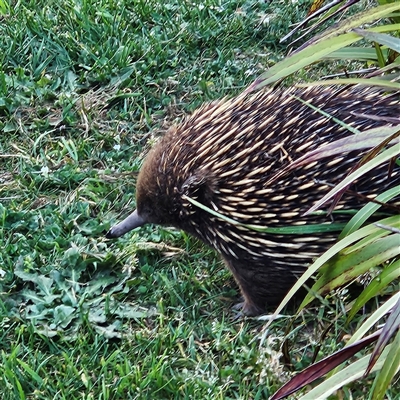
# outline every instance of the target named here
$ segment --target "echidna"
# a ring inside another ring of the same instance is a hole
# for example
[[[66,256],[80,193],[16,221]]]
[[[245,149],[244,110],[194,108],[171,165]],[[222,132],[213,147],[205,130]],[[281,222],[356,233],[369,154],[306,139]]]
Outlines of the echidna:
[[[256,231],[244,226],[230,223],[194,205],[187,198],[194,199],[213,210],[243,224],[270,227],[282,227],[326,223],[347,221],[350,217],[342,214],[302,216],[306,211],[344,177],[366,151],[354,151],[315,162],[283,175],[271,186],[268,182],[275,174],[307,152],[327,143],[353,134],[330,118],[304,104],[309,102],[331,116],[359,130],[363,130],[388,124],[400,125],[400,98],[398,93],[386,95],[377,89],[356,87],[345,88],[322,88],[268,90],[213,102],[203,106],[177,126],[169,129],[148,155],[137,179],[136,200],[137,209],[123,221],[110,229],[107,238],[116,238],[135,228],[147,223],[174,226],[195,236],[218,251],[231,271],[244,297],[242,312],[247,315],[256,315],[265,311],[267,305],[279,302],[311,261],[329,247],[337,237],[337,231],[311,235],[275,234]],[[389,180],[386,165],[359,179],[337,204],[336,209],[358,209],[362,201],[354,192],[372,195],[400,182],[399,168],[395,167]]]

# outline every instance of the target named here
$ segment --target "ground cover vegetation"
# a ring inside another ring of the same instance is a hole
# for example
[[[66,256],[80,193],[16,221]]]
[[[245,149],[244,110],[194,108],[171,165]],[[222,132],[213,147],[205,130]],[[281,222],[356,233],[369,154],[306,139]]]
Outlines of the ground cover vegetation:
[[[182,399],[261,399],[270,397],[292,373],[308,366],[315,353],[327,355],[339,348],[334,331],[319,348],[314,345],[343,305],[340,297],[304,311],[290,335],[297,344],[291,350],[291,367],[282,364],[280,345],[286,333],[286,318],[276,320],[266,339],[261,334],[264,323],[258,320],[232,320],[231,307],[238,293],[232,277],[212,251],[184,233],[173,229],[149,226],[111,243],[104,238],[104,232],[134,208],[135,180],[146,152],[165,128],[206,101],[241,92],[265,70],[282,58],[288,48],[278,40],[290,30],[289,25],[305,17],[310,2],[216,1],[139,1],[85,0],[0,2],[0,289],[0,399]],[[369,378],[343,389],[335,398],[364,398]],[[309,72],[302,70],[296,79],[308,78],[330,69],[325,64]]]

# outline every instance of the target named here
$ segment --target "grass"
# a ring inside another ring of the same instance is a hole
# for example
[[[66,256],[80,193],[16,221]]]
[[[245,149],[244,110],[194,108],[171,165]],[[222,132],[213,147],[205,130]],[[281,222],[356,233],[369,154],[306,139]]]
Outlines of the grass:
[[[285,319],[278,321],[261,347],[259,335],[264,323],[256,320],[233,320],[230,308],[238,295],[233,279],[213,252],[182,232],[165,228],[146,227],[117,241],[105,241],[103,234],[115,222],[134,208],[135,179],[144,156],[159,132],[205,101],[237,93],[253,81],[259,73],[280,58],[286,49],[277,43],[290,24],[306,15],[308,2],[201,1],[103,1],[68,0],[64,2],[24,1],[11,5],[3,0],[0,4],[0,187],[0,340],[0,398],[5,399],[257,399],[268,398],[291,373],[280,361],[280,345],[285,333]],[[304,321],[290,335],[302,344],[290,354],[296,371],[309,364],[321,328],[328,325],[339,304],[323,305],[318,312],[318,324],[312,323],[315,311],[303,315]],[[362,386],[344,392],[345,396],[362,396]]]

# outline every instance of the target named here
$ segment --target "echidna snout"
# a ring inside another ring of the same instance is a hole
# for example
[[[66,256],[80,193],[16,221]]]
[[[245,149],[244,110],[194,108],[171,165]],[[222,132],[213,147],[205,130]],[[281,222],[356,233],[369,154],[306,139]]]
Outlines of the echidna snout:
[[[117,238],[122,236],[128,232],[145,224],[147,222],[139,216],[137,210],[133,211],[128,217],[116,225],[111,228],[106,234],[106,238]]]
[[[326,144],[353,134],[335,120],[340,120],[361,131],[391,123],[400,126],[400,103],[399,94],[386,95],[377,89],[355,87],[340,89],[315,87],[304,90],[295,89],[259,92],[255,94],[242,94],[234,98],[204,105],[176,127],[169,130],[148,155],[139,174],[136,188],[137,210],[109,231],[107,237],[117,237],[145,223],[170,225],[190,233],[218,251],[240,287],[244,300],[243,313],[250,315],[262,313],[268,305],[274,305],[282,299],[310,262],[333,244],[339,232],[327,231],[318,234],[272,233],[256,231],[242,225],[232,224],[194,205],[189,199],[193,199],[229,218],[246,225],[276,228],[317,224],[346,223],[352,215],[345,211],[359,208],[365,203],[359,196],[372,196],[400,183],[399,167],[395,166],[388,180],[387,166],[383,165],[357,180],[336,206],[334,214],[321,213],[304,216],[305,212],[346,176],[367,151],[356,151],[330,156],[282,175],[271,185],[270,179],[301,156]],[[325,114],[307,106],[304,102],[309,102]]]

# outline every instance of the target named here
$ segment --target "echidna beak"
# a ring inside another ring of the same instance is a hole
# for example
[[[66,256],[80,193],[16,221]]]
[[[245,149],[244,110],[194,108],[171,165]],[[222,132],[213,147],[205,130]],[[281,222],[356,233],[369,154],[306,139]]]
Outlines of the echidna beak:
[[[117,238],[132,230],[145,224],[147,222],[143,218],[139,216],[137,210],[136,210],[129,215],[129,216],[119,223],[111,228],[106,234],[106,238]]]

